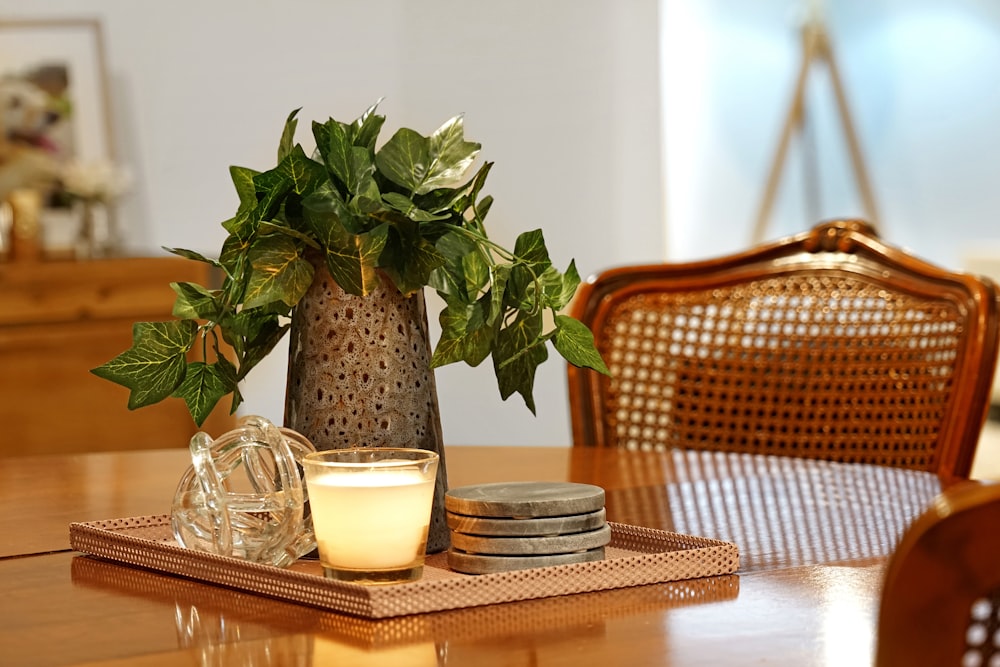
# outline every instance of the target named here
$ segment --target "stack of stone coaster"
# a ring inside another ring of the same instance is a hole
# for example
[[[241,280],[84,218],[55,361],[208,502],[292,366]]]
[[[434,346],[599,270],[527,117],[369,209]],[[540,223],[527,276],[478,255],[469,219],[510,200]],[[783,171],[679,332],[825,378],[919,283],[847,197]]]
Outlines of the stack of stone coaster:
[[[456,571],[472,575],[599,560],[604,557],[604,548],[610,541],[611,531],[606,522],[604,489],[593,485],[563,482],[511,482],[467,486],[453,489],[445,495],[446,520],[450,529],[451,546],[447,554],[449,567]]]

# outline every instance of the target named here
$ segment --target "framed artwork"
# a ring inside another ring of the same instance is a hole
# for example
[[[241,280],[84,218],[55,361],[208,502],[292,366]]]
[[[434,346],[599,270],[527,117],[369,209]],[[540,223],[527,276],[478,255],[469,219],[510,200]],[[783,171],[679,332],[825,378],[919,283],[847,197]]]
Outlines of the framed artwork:
[[[0,201],[6,201],[10,194],[29,189],[38,192],[41,199],[41,232],[44,245],[67,247],[74,243],[75,227],[80,226],[81,204],[87,216],[84,225],[92,225],[94,207],[81,202],[99,197],[106,199],[103,180],[108,181],[107,173],[116,158],[103,31],[98,19],[0,19]],[[115,218],[111,201],[103,201],[100,210],[104,227],[110,230]]]
[[[22,106],[21,118],[14,118],[9,109],[5,111],[5,131],[23,134],[25,139],[35,139],[34,133],[43,133],[42,139],[62,157],[70,157],[86,161],[114,160],[115,154],[109,103],[109,89],[102,29],[98,19],[30,19],[8,20],[0,19],[0,92],[6,87],[15,88],[26,94],[33,88],[42,92],[47,99],[48,120],[30,127],[31,120],[24,117],[30,112]],[[26,125],[22,128],[8,127],[19,120]]]

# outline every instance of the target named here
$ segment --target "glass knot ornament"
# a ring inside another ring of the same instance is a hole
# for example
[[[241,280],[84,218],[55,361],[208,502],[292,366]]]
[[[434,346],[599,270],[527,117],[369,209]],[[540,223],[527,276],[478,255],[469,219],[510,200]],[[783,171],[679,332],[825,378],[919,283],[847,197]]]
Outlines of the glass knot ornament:
[[[307,454],[315,451],[313,444],[296,431],[275,425],[260,416],[251,416],[242,421],[241,425],[213,440],[207,433],[199,432],[190,441],[191,465],[182,476],[174,497],[171,512],[171,523],[175,538],[184,547],[281,567],[285,567],[316,548],[300,461]]]

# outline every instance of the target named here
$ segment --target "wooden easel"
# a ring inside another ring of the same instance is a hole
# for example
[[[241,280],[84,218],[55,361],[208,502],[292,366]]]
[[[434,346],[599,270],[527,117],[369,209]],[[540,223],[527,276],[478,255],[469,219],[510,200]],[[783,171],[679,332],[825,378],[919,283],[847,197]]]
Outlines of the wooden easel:
[[[807,79],[812,65],[819,61],[825,62],[828,68],[844,133],[846,139],[857,186],[863,203],[868,222],[877,227],[877,209],[859,144],[850,115],[839,73],[825,28],[820,20],[814,18],[807,21],[802,27],[802,40],[803,56],[793,97],[767,181],[764,197],[757,216],[753,233],[753,242],[758,243],[763,240],[778,187],[784,162],[793,132],[801,132],[805,117],[805,96]]]

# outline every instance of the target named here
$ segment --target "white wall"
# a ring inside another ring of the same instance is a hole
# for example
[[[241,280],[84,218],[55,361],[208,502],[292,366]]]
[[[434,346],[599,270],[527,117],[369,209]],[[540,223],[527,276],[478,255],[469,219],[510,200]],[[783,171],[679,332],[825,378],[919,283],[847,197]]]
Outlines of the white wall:
[[[467,137],[483,144],[483,158],[496,162],[487,189],[496,199],[489,221],[495,239],[510,244],[520,231],[542,227],[555,262],[564,268],[574,256],[582,276],[624,261],[659,261],[664,252],[657,48],[657,1],[505,0],[501,2],[374,0],[177,0],[162,3],[104,0],[0,0],[0,17],[100,17],[105,31],[120,159],[134,170],[138,184],[121,209],[129,247],[136,253],[157,253],[161,246],[185,247],[216,255],[225,233],[219,225],[237,206],[227,172],[230,164],[259,168],[271,167],[283,121],[291,109],[302,106],[299,140],[308,145],[308,120],[352,119],[381,96],[387,136],[401,124],[428,133],[453,114],[464,112]],[[536,387],[537,419],[515,398],[501,403],[491,368],[448,367],[437,372],[445,440],[452,444],[567,444],[570,436],[563,361],[555,354],[539,371]],[[251,375],[244,389],[247,410],[281,421],[285,359],[278,353]]]
[[[0,0],[0,16],[97,16],[105,23],[119,145],[140,182],[123,210],[133,250],[154,253],[162,244],[216,252],[224,234],[218,225],[235,207],[227,166],[270,166],[279,130],[290,109],[303,106],[302,119],[351,118],[381,96],[390,131],[403,124],[427,132],[454,113],[465,112],[468,137],[484,143],[483,157],[496,162],[488,191],[498,200],[490,219],[493,236],[508,244],[521,230],[542,227],[560,266],[574,256],[583,275],[614,264],[711,256],[747,245],[800,62],[798,23],[811,2],[786,0],[511,0],[492,2],[460,0],[221,0],[160,3],[113,0]],[[997,167],[1000,145],[1000,6],[993,0],[841,0],[825,3],[827,23],[870,174],[886,238],[934,261],[960,268],[968,251],[1000,243],[994,219],[1000,207]],[[437,372],[445,435],[449,443],[565,444],[569,439],[563,363],[555,356],[538,372],[536,419],[517,401],[500,402],[490,368],[448,367]],[[862,214],[824,72],[815,71],[808,104],[820,176],[820,203],[813,211],[803,195],[802,147],[794,143],[767,236],[797,232],[822,217]],[[245,388],[249,409],[279,420],[285,362],[279,353],[253,375]]]
[[[969,252],[986,248],[998,258],[1000,191],[997,185],[1000,142],[1000,6],[993,0],[840,0],[823,3],[783,0],[663,0],[665,127],[670,258],[701,257],[737,249],[748,243],[793,90],[801,55],[798,27],[807,7],[823,4],[827,26],[869,171],[884,237],[922,256],[954,268],[966,266]],[[767,237],[800,231],[818,218],[862,214],[826,70],[813,69],[806,110],[815,134],[821,186],[820,208],[811,212],[804,195],[802,143],[793,144]]]

